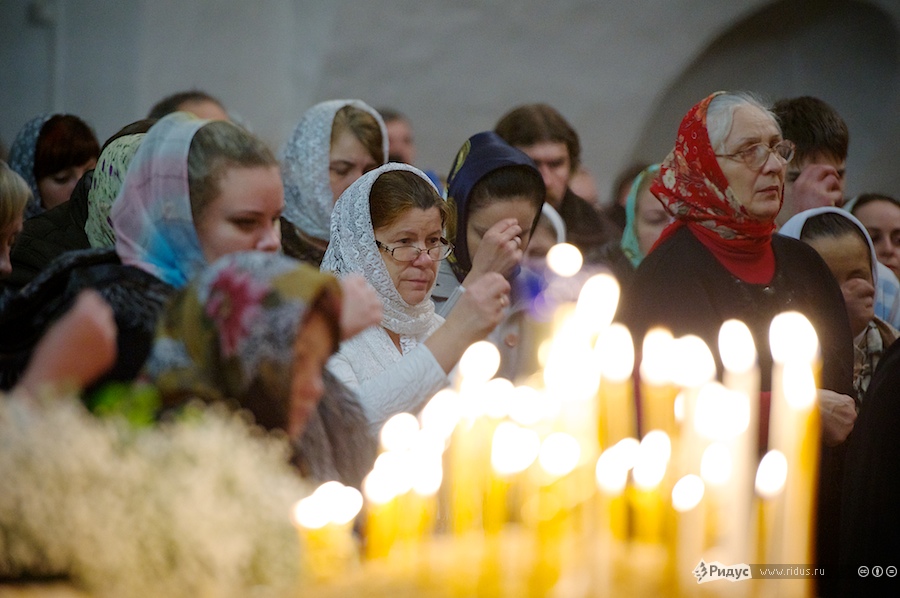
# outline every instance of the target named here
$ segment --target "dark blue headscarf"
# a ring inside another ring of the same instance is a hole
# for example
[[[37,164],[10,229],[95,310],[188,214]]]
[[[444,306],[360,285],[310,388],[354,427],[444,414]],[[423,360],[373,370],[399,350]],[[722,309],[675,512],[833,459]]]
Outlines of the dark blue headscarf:
[[[471,257],[468,253],[467,238],[468,205],[471,193],[476,184],[489,173],[507,166],[528,166],[541,176],[534,163],[525,153],[511,146],[493,131],[485,131],[471,136],[458,151],[448,178],[448,200],[456,214],[455,234],[451,240],[456,248],[448,260],[458,279],[462,281],[471,269]],[[535,222],[541,214],[539,208]]]

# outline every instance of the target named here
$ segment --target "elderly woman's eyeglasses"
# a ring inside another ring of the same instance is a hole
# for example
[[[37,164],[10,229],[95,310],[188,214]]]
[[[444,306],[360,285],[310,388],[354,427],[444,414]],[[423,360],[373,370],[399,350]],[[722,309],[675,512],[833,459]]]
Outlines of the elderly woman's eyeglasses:
[[[793,158],[795,150],[795,144],[788,140],[783,140],[770,147],[762,143],[755,144],[747,148],[731,154],[716,154],[716,156],[731,159],[740,160],[750,168],[756,170],[761,169],[768,159],[770,154],[774,153],[777,158],[786,164]]]
[[[413,262],[423,253],[427,254],[432,261],[440,261],[445,259],[449,256],[453,249],[452,243],[442,238],[438,244],[426,249],[410,245],[406,245],[394,247],[390,247],[376,240],[376,245],[383,251],[390,254],[397,262]]]

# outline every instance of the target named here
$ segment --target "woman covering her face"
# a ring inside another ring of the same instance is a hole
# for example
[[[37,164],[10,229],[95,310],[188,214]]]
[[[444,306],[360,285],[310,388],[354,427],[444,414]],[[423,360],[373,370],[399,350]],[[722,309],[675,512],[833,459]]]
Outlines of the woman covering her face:
[[[337,378],[357,394],[371,426],[376,429],[394,414],[404,411],[415,412],[438,390],[448,383],[447,375],[471,343],[484,338],[497,325],[508,302],[509,283],[498,273],[489,273],[473,284],[461,298],[446,322],[435,313],[430,297],[440,261],[450,254],[450,246],[443,234],[450,210],[423,171],[404,164],[390,163],[364,175],[350,186],[338,200],[332,219],[331,240],[322,265],[323,270],[335,272],[340,278],[353,273],[363,275],[380,297],[385,311],[381,323],[344,342],[328,366]]]
[[[387,129],[379,113],[361,100],[332,100],[317,104],[308,110],[295,128],[283,151],[282,170],[286,202],[284,220],[285,253],[298,259],[319,265],[330,237],[331,216],[335,202],[350,185],[362,175],[387,162],[388,156],[388,140]]]

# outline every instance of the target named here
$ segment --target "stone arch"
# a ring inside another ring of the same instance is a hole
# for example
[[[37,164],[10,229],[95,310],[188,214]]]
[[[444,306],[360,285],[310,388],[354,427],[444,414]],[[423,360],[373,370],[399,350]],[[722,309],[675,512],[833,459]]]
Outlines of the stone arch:
[[[847,122],[851,137],[848,164],[847,193],[851,194],[876,188],[900,194],[900,55],[900,36],[897,22],[886,12],[872,3],[859,0],[783,0],[767,5],[731,27],[710,43],[661,96],[650,116],[636,146],[635,158],[649,161],[662,159],[671,148],[681,118],[690,106],[717,89],[754,91],[770,101],[783,97],[810,95],[821,98],[834,106]]]

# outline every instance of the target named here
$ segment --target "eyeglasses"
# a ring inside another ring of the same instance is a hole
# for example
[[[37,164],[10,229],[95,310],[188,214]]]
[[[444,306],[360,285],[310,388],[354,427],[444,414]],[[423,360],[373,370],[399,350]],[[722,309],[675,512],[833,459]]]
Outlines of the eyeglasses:
[[[751,169],[756,170],[761,169],[768,159],[770,154],[774,153],[777,158],[786,164],[793,158],[795,150],[795,144],[788,140],[783,140],[770,147],[762,143],[756,144],[737,152],[730,154],[715,154],[719,157],[728,158],[742,161],[745,164]]]
[[[377,247],[389,254],[398,262],[414,262],[422,253],[426,253],[431,260],[436,261],[440,261],[446,259],[450,254],[454,247],[452,243],[442,238],[438,244],[432,247],[425,249],[416,246],[406,245],[394,247],[390,247],[376,240]]]

